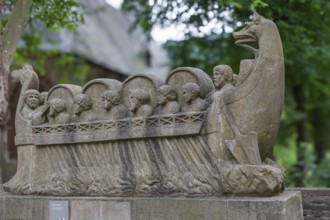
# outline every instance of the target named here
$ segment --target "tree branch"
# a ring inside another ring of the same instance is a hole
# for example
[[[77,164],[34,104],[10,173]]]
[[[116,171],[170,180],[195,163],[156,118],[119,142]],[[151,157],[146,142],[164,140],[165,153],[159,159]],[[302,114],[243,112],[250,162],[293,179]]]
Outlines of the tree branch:
[[[22,31],[25,24],[27,22],[30,9],[33,0],[18,0],[20,1],[16,1],[15,5],[9,20],[4,30],[4,34],[2,42],[3,48],[2,54],[2,58],[5,70],[6,69],[8,73],[9,72],[9,68],[11,64],[13,55],[16,50],[18,42],[21,36]]]

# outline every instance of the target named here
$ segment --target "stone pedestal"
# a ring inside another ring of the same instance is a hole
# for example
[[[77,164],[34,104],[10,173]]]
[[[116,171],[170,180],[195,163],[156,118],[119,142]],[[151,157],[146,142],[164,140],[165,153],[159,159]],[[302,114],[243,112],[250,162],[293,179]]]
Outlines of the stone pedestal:
[[[164,220],[265,220],[303,220],[302,209],[301,193],[296,191],[286,191],[280,195],[272,197],[234,197],[212,198],[125,198],[93,197],[57,197],[35,196],[22,196],[5,193],[0,193],[0,212],[1,220],[45,220],[49,219],[49,202],[56,200],[64,200],[69,202],[69,215],[71,220]]]

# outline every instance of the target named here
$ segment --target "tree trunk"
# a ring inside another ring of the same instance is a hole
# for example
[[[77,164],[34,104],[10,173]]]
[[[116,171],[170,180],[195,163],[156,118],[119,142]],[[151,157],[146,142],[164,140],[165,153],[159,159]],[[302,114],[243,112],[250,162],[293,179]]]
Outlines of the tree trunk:
[[[296,185],[296,187],[302,187],[306,172],[306,159],[305,155],[307,138],[306,123],[306,118],[303,118],[296,121],[295,125],[297,133],[296,143],[297,149],[297,163],[296,163],[293,176],[294,176],[294,181]],[[303,88],[300,86],[296,86],[293,88],[293,92],[294,98],[296,102],[296,111],[301,113],[305,113],[305,100]]]
[[[4,134],[5,136],[4,128],[2,127],[0,127],[0,192],[4,191],[3,190],[2,181],[2,169],[1,169],[3,165],[4,160],[3,149],[4,151],[4,146],[2,144],[4,143],[5,145],[5,139]]]
[[[314,109],[312,110],[310,115],[312,120],[313,129],[314,149],[316,154],[316,158],[315,162],[316,164],[320,164],[323,159],[324,159],[326,151],[327,146],[330,140],[329,131],[330,127],[329,120],[328,121],[326,117],[328,117],[329,110],[326,106],[322,106],[316,105]],[[318,97],[318,100],[326,100],[326,98],[324,94],[322,97]]]
[[[8,106],[8,80],[6,81],[5,73],[4,72],[3,68],[3,64],[2,45],[3,47],[2,41],[4,32],[2,27],[0,30],[0,192],[4,191],[3,190],[2,181],[2,166],[4,158],[3,154],[5,149],[4,149],[6,145],[4,137],[5,134],[4,129],[5,129],[6,113]],[[1,0],[0,5],[0,25],[2,22],[2,9],[3,3]]]
[[[1,161],[3,158],[4,148],[6,147],[6,143],[3,142],[4,140],[6,120],[6,116],[9,104],[9,95],[8,80],[10,72],[10,68],[17,45],[26,22],[28,19],[29,11],[33,0],[20,0],[16,1],[10,17],[5,28],[3,28],[1,24],[0,31],[0,133],[0,151]],[[0,0],[0,25],[2,22],[2,10],[3,2],[4,1]],[[1,189],[2,187],[2,177],[0,180]],[[0,164],[0,174],[1,172],[1,162]]]
[[[4,134],[5,136],[6,114],[8,107],[8,78],[5,77],[2,60],[2,53],[0,52],[0,192],[3,191],[2,180],[2,167],[4,159],[4,153],[6,145],[5,139]],[[2,50],[2,46],[0,43],[0,51],[3,51]]]

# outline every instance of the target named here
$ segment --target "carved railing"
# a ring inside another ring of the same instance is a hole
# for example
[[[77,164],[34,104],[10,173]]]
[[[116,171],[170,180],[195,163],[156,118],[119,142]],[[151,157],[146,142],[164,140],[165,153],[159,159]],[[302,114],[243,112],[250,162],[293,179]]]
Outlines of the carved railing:
[[[130,118],[114,121],[100,121],[85,123],[73,123],[61,125],[50,125],[32,126],[32,130],[35,145],[44,145],[94,142],[112,140],[133,139],[151,137],[162,137],[179,136],[199,134],[204,120],[205,112],[198,112],[196,113],[184,113],[172,115],[153,116],[146,118]],[[24,137],[19,140],[24,143]]]

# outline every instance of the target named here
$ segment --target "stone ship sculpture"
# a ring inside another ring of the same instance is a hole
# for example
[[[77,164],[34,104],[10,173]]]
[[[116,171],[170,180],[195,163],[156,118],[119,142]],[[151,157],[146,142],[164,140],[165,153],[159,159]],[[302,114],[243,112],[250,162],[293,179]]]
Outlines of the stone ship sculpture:
[[[83,87],[65,84],[55,85],[48,93],[38,94],[38,77],[31,67],[27,66],[21,70],[13,72],[13,76],[20,79],[22,87],[16,114],[16,143],[18,150],[18,166],[16,175],[5,185],[7,191],[18,194],[110,196],[212,196],[235,195],[270,196],[283,191],[285,170],[270,159],[279,127],[284,97],[284,64],[281,40],[277,28],[273,22],[255,13],[252,21],[247,23],[245,28],[233,34],[237,45],[254,52],[255,59],[241,61],[239,74],[235,75],[229,65],[219,65],[214,67],[213,80],[199,68],[181,67],[172,71],[164,82],[150,75],[134,75],[122,82],[110,79],[96,79],[89,82]],[[249,45],[254,42],[258,45],[258,49]]]

